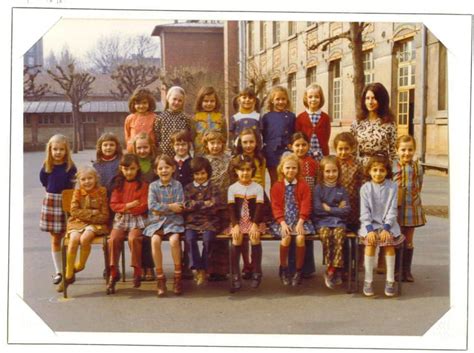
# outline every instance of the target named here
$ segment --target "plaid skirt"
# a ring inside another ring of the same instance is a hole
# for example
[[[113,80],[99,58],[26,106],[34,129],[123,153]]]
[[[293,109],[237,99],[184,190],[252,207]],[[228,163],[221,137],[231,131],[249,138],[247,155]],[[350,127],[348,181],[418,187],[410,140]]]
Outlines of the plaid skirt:
[[[44,197],[41,210],[40,226],[40,230],[52,233],[57,234],[63,233],[66,229],[66,216],[62,208],[62,194],[46,193],[45,197]]]
[[[113,225],[113,229],[119,229],[127,231],[133,229],[144,229],[147,225],[147,219],[146,215],[134,215],[126,213],[116,213],[114,218]]]
[[[393,236],[390,232],[390,236],[389,239],[384,242],[380,242],[379,237],[380,233],[383,229],[381,228],[373,231],[376,233],[376,242],[375,246],[384,247],[388,246],[392,246],[396,247],[401,244],[402,244],[405,239],[405,235],[401,234],[397,237]],[[361,242],[363,245],[367,246],[368,244],[368,237],[366,236],[360,236]]]

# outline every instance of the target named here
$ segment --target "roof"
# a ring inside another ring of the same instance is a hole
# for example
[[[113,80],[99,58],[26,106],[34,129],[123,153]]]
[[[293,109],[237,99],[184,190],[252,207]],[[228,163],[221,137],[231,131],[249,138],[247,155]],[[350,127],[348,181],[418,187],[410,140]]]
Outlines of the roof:
[[[72,113],[72,106],[70,102],[64,101],[24,101],[24,113]],[[113,112],[129,113],[128,101],[92,101],[90,102],[86,102],[81,108],[80,112],[115,113]],[[161,102],[157,102],[157,111],[163,110]]]
[[[151,35],[154,36],[159,36],[163,30],[168,30],[174,30],[172,29],[181,30],[202,30],[223,29],[225,24],[221,23],[197,23],[181,22],[176,23],[172,23],[160,25],[155,26],[153,31]]]

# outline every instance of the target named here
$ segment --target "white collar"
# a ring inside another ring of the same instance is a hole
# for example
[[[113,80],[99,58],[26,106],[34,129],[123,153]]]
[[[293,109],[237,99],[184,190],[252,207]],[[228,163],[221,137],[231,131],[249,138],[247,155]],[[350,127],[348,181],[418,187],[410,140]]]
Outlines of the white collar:
[[[284,181],[285,186],[287,186],[291,184],[292,185],[296,185],[298,181],[299,180],[295,179],[291,182],[292,183],[288,182],[285,178]]]
[[[201,184],[200,184],[195,181],[193,181],[193,185],[196,187],[205,187],[209,184],[209,180],[207,180],[207,181]]]
[[[176,155],[175,154],[174,159],[177,163],[178,162],[182,161],[183,162],[187,160],[187,159],[191,157],[188,155],[183,158],[181,158]]]
[[[253,111],[250,113],[241,113],[239,112],[234,115],[235,122],[236,121],[246,118],[249,119],[259,120],[260,116],[259,112]]]
[[[315,112],[312,112],[308,110],[310,109],[305,109],[308,114],[311,115],[317,114],[320,115],[322,111],[320,110],[322,109],[320,109]]]

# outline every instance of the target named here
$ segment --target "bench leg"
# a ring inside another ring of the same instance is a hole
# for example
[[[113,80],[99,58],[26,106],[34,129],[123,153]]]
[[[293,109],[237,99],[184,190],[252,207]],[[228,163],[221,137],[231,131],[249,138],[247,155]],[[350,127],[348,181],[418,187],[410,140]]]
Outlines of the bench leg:
[[[110,273],[109,266],[109,256],[108,249],[107,236],[104,236],[103,239],[103,249],[105,268],[106,280],[106,284],[110,283],[109,282]]]
[[[123,242],[122,245],[121,258],[122,276],[122,282],[124,282],[126,281],[125,264],[125,242]]]
[[[354,238],[355,252],[355,270],[354,268],[355,274],[355,292],[358,292],[359,280],[359,257],[360,259],[359,252],[359,240],[357,236]]]
[[[230,286],[228,287],[232,288],[233,269],[232,266],[232,237],[230,237],[228,241],[228,251],[229,255],[228,259],[229,269],[229,280]]]
[[[66,275],[66,263],[67,251],[67,247],[65,243],[65,238],[63,237],[61,246],[62,260],[62,276],[63,294],[63,298],[67,298],[67,293],[66,278],[65,273]]]
[[[348,273],[347,293],[352,293],[352,271],[353,267],[352,250],[352,239],[350,238],[346,238],[346,240],[348,243],[349,260]]]
[[[399,263],[398,270],[399,274],[398,283],[398,296],[401,296],[402,294],[402,290],[403,264],[403,259],[405,244],[405,242],[402,242],[399,246]]]

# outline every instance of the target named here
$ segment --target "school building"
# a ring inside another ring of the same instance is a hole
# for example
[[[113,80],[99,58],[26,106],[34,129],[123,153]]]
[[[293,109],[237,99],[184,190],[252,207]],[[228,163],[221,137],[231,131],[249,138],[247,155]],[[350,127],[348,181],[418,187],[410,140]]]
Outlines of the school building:
[[[37,84],[47,83],[51,90],[38,101],[24,100],[23,114],[24,118],[24,150],[42,150],[51,136],[58,133],[64,134],[72,141],[73,134],[72,113],[72,105],[63,94],[53,94],[62,91],[56,82],[51,79],[47,73],[43,72],[37,76]],[[92,84],[92,91],[80,110],[80,117],[84,148],[95,148],[97,140],[103,132],[112,132],[118,136],[124,147],[124,133],[123,129],[125,118],[129,113],[128,100],[118,100],[111,95],[110,91],[116,85],[109,75],[95,75],[96,79]],[[163,110],[162,102],[157,102],[157,111]],[[154,86],[150,86],[150,90],[155,90],[158,82]]]
[[[365,79],[366,83],[381,82],[389,91],[391,99],[391,107],[396,117],[399,134],[412,134],[417,142],[417,152],[422,162],[428,167],[444,170],[448,170],[448,129],[447,52],[445,46],[421,23],[369,23],[363,33],[363,58]],[[352,80],[353,71],[352,54],[348,39],[340,39],[330,44],[326,51],[317,50],[313,51],[307,50],[311,45],[349,30],[349,22],[255,21],[239,21],[239,33],[241,54],[241,85],[246,85],[252,76],[257,76],[264,80],[267,93],[273,85],[280,84],[288,88],[295,113],[304,111],[303,96],[305,88],[311,83],[315,82],[322,86],[326,100],[323,110],[327,111],[332,118],[332,138],[339,132],[348,130],[355,117],[355,102]]]

